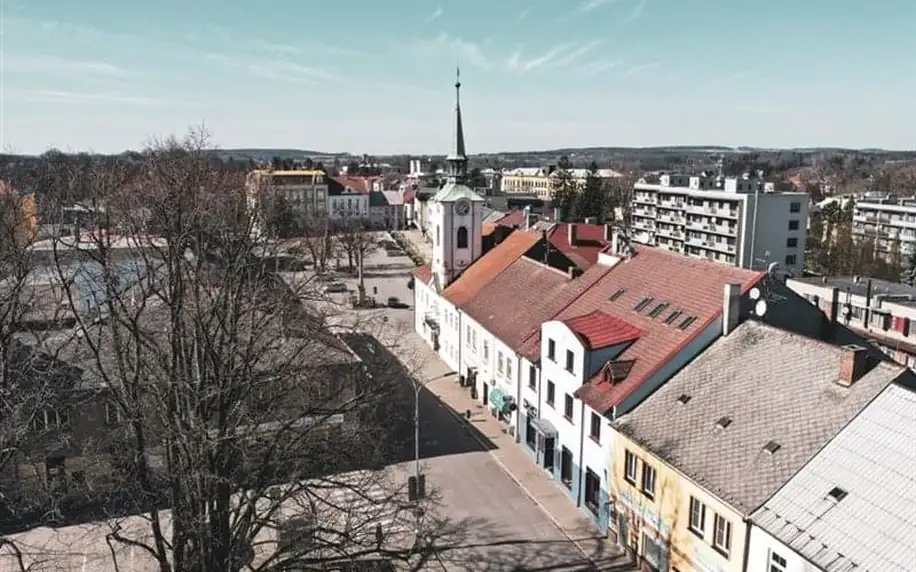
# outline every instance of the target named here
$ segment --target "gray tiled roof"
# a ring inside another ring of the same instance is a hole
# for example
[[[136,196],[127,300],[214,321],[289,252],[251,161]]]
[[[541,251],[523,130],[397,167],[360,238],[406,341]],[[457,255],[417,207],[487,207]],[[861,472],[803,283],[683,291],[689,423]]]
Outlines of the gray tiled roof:
[[[877,395],[895,379],[912,376],[904,367],[888,362],[879,362],[848,389],[837,384],[844,349],[750,320],[717,341],[641,405],[616,423],[619,430],[746,515],[764,503]],[[781,446],[772,456],[763,447],[772,440]],[[726,416],[732,420],[726,429],[717,428],[717,421]],[[686,404],[678,402],[681,395],[690,396]]]
[[[775,495],[751,516],[753,522],[822,569],[831,572],[854,570],[869,571],[905,572],[916,567],[916,454],[916,391],[893,383],[886,389]],[[830,497],[830,491],[836,491],[840,496]]]

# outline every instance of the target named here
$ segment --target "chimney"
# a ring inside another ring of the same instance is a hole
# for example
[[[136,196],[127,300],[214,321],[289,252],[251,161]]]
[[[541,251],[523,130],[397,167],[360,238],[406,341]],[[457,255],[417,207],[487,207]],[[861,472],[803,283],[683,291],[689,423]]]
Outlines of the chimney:
[[[578,277],[582,274],[582,270],[576,266],[572,265],[568,267],[568,274],[570,279],[574,279]]]
[[[530,212],[526,212],[525,217],[525,229],[528,230],[535,225],[538,219],[537,215]]]
[[[741,284],[727,284],[724,286],[723,307],[723,336],[727,336],[738,326],[740,315],[740,308]]]
[[[562,216],[562,209],[559,207],[554,207],[553,212],[554,221],[553,222],[557,223],[561,222]]]
[[[844,387],[850,387],[863,376],[866,370],[867,360],[867,349],[861,346],[850,344],[841,347],[842,353],[838,379],[837,383]]]
[[[568,234],[568,244],[575,247],[577,239],[577,225],[573,223],[569,223],[567,228]]]
[[[604,224],[604,241],[608,243],[612,243],[615,235],[614,230],[612,224]]]

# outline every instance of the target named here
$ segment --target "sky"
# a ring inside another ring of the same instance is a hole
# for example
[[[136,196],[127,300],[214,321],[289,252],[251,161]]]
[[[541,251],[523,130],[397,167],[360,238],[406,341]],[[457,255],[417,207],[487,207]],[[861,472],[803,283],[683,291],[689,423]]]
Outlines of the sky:
[[[830,146],[916,149],[916,0],[475,0],[143,0],[0,0],[0,144],[5,152],[38,153],[48,150],[111,152],[141,148],[153,140],[203,125],[220,148],[257,147],[310,149],[323,152],[445,154],[450,143],[456,65],[461,67],[462,107],[469,154],[593,146],[715,145],[774,147]]]

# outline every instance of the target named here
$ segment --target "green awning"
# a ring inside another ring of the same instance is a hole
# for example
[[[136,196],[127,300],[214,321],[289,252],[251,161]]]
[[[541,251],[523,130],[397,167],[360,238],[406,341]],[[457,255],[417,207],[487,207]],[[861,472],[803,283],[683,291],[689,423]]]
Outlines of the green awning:
[[[489,397],[489,401],[490,407],[499,411],[503,410],[505,405],[505,395],[503,391],[499,388],[495,388],[490,391]]]

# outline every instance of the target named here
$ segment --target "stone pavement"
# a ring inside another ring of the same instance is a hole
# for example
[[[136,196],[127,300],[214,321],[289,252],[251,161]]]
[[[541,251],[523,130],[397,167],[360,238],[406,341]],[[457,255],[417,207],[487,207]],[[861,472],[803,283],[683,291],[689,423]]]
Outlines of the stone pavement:
[[[470,411],[470,424],[486,439],[492,443],[491,455],[503,469],[534,502],[547,514],[554,523],[587,558],[593,562],[598,570],[627,570],[629,561],[614,544],[601,533],[595,523],[581,511],[548,474],[536,465],[523,449],[499,422],[478,402],[471,398],[467,389],[458,386],[456,377],[447,366],[416,333],[411,332],[398,340],[398,346],[415,355],[423,355],[425,359],[418,375],[429,391],[454,410],[461,416]]]

